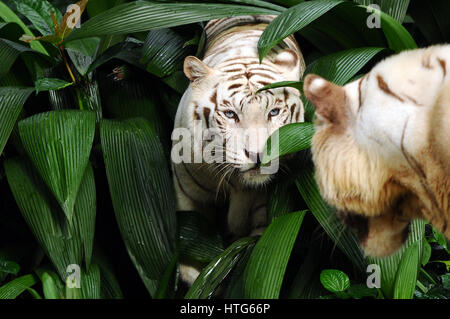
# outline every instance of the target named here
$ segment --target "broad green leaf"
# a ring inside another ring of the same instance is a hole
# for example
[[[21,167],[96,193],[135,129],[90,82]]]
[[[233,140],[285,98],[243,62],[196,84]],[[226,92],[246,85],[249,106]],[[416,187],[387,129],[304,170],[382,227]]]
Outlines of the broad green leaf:
[[[54,195],[61,206],[70,224],[72,220],[77,193],[84,175],[93,143],[95,128],[95,116],[94,112],[65,110],[63,111],[54,111],[35,115],[19,122],[19,133],[25,149],[45,182]]]
[[[6,5],[1,1],[0,2],[0,18],[4,20],[6,22],[13,22],[18,24],[23,30],[25,34],[29,36],[34,37],[34,35],[30,30],[14,12]],[[49,55],[46,49],[38,42],[34,42],[30,44],[31,48],[43,54],[48,56]]]
[[[291,183],[274,183],[271,188],[269,192],[269,199],[267,205],[267,215],[269,222],[280,216],[285,215],[294,211],[294,201],[291,195],[288,191],[289,186],[291,186]]]
[[[39,277],[42,283],[43,291],[45,299],[61,299],[62,297],[59,290],[54,278],[54,277],[47,272],[43,271],[45,272],[39,273]],[[56,279],[59,280],[59,278]]]
[[[441,278],[442,284],[445,289],[450,290],[450,274],[445,274],[441,276]]]
[[[320,276],[320,280],[323,286],[329,291],[335,293],[342,292],[346,290],[350,287],[350,281],[348,275],[343,272],[339,270],[333,269],[326,269],[321,272]]]
[[[394,299],[412,299],[414,295],[414,291],[416,286],[416,282],[418,270],[420,263],[420,255],[419,242],[416,241],[411,245],[407,248],[402,257],[398,267],[397,274],[395,279],[394,294]]]
[[[388,44],[389,48],[396,52],[400,52],[404,50],[415,49],[417,48],[417,44],[411,34],[396,20],[387,14],[379,10],[375,9],[369,9],[369,7],[361,6],[361,7],[370,12],[379,16],[381,20],[381,26],[386,37]]]
[[[305,212],[296,212],[279,217],[273,220],[257,243],[251,255],[244,274],[244,288],[245,298],[262,299],[278,298],[280,293],[285,271],[289,260],[291,252],[298,234]]]
[[[142,76],[138,76],[127,66],[116,67],[117,77],[123,76],[123,80],[115,80],[112,75],[100,78],[99,86],[101,91],[110,93],[102,95],[102,102],[105,109],[105,113],[109,114],[112,118],[120,120],[140,117],[146,119],[155,132],[161,139],[163,145],[170,145],[170,141],[165,140],[166,136],[166,127],[164,124],[164,115],[161,111],[161,104],[165,109],[170,105],[164,101],[160,101],[159,93],[165,92],[161,84],[154,83],[156,86],[154,90],[148,90],[147,78]],[[171,97],[177,108],[179,100],[176,95],[171,92]]]
[[[178,69],[182,69],[184,59],[189,53],[193,54],[195,53],[190,46],[185,46],[186,39],[171,29],[161,29],[159,30],[154,30],[150,31],[143,46],[141,62],[146,65],[146,70],[160,77],[166,76]]]
[[[27,52],[36,52],[28,47],[9,40],[4,39],[0,39],[0,58],[2,62],[0,66],[0,78],[4,76],[10,70],[14,63],[22,53]]]
[[[54,78],[44,78],[37,80],[35,84],[36,94],[43,91],[58,90],[63,89],[74,84],[75,83],[68,82],[60,79]]]
[[[258,239],[255,237],[245,237],[247,238],[242,238],[230,245],[222,254],[218,256],[205,267],[191,287],[185,297],[187,299],[207,299],[211,298],[213,294],[222,282],[227,276],[238,262],[245,252],[248,246],[254,243]]]
[[[229,0],[227,1],[232,2],[240,4],[246,4],[248,5],[261,7],[265,8],[270,9],[281,12],[287,9],[285,8],[266,1],[256,0]]]
[[[119,5],[125,2],[125,0],[90,0],[87,5],[86,9],[88,13],[91,18],[113,7],[117,5]]]
[[[117,59],[122,60],[140,68],[144,68],[144,66],[140,61],[142,49],[142,44],[136,41],[127,40],[111,47],[96,59],[92,63],[89,67],[86,73],[92,72],[99,67],[113,59]]]
[[[366,284],[360,284],[356,285],[352,285],[346,292],[353,298],[358,299],[366,297],[371,297],[376,298],[378,295],[378,290],[375,288],[368,288]]]
[[[368,257],[368,262],[372,264],[377,264],[380,266],[381,278],[381,289],[385,298],[393,299],[396,295],[400,296],[401,294],[404,298],[409,297],[411,284],[415,287],[418,269],[419,271],[420,258],[422,251],[422,245],[424,236],[425,222],[420,220],[414,220],[410,226],[410,234],[407,241],[399,251],[388,257],[382,258],[378,258]],[[409,256],[404,259],[402,258],[411,245],[415,245],[417,241],[417,246],[408,252]],[[407,259],[408,259],[403,266],[399,266]],[[418,254],[417,261],[414,260],[416,254]]]
[[[318,187],[314,178],[314,172],[311,166],[305,166],[298,178],[296,182],[299,191],[311,211],[328,235],[336,244],[344,254],[348,256],[348,257],[359,270],[363,272],[366,270],[366,262],[364,258],[355,235],[348,229],[347,229],[337,217],[334,209],[330,208],[324,201],[321,196]]]
[[[371,5],[378,5],[382,11],[389,15],[395,19],[400,23],[403,23],[410,1],[411,0],[354,0],[362,5],[368,6]]]
[[[99,38],[87,38],[82,40],[72,41],[66,45],[66,50],[77,70],[82,76],[86,75],[88,71],[90,66],[94,60],[94,57],[96,53],[100,40]]]
[[[298,265],[298,271],[289,287],[288,299],[314,299],[319,297],[323,292],[323,288],[318,278],[320,278],[320,261],[320,256],[317,252],[321,244],[314,240],[309,247],[306,256],[300,265]]]
[[[267,85],[257,91],[256,93],[258,93],[265,90],[283,87],[292,87],[297,89],[302,92],[303,90],[303,82],[295,81],[281,81],[283,82],[278,82]]]
[[[101,276],[99,266],[94,263],[92,263],[88,271],[82,271],[81,278],[81,299],[100,299],[101,292],[100,291]],[[77,289],[76,287],[72,289]]]
[[[36,276],[29,274],[15,279],[7,283],[0,287],[0,300],[5,299],[16,299],[20,295],[26,290],[36,284],[38,280],[37,280]]]
[[[162,3],[154,1],[135,1],[123,4],[106,11],[94,17],[83,23],[81,28],[73,31],[65,41],[68,42],[73,40],[87,37],[131,33],[146,31],[153,29],[160,29],[226,17],[242,15],[278,14],[278,11],[271,10],[264,8],[248,6],[228,4],[194,3]]]
[[[283,126],[272,135],[273,138],[269,138],[266,147],[262,161],[262,165],[267,165],[274,159],[310,148],[311,144],[311,140],[314,133],[314,124],[307,122],[301,123],[293,123]],[[274,141],[275,145],[271,142]]]
[[[2,153],[5,146],[17,120],[21,111],[22,111],[23,106],[30,95],[34,90],[33,88],[2,87],[0,89],[0,154]]]
[[[424,266],[429,262],[432,252],[431,246],[430,245],[426,239],[424,237],[423,242],[423,250],[421,260],[421,265]]]
[[[195,260],[202,262],[209,262],[224,251],[225,245],[217,230],[198,212],[178,212],[177,215],[178,219],[180,247],[181,254]]]
[[[123,294],[112,266],[100,250],[96,249],[94,253],[93,260],[99,267],[100,269],[101,282],[100,286],[101,290],[101,299],[123,299]]]
[[[170,262],[176,247],[176,226],[175,205],[173,195],[172,183],[167,162],[160,142],[154,131],[144,119],[136,119],[125,121],[116,121],[102,120],[100,124],[101,142],[111,197],[117,222],[129,254],[148,290],[153,297],[157,291],[158,283]]]
[[[336,6],[345,2],[344,0],[322,0],[318,1],[305,1],[284,11],[276,18],[271,22],[262,35],[258,43],[259,58],[262,61],[266,54],[277,44],[290,35],[298,31]]]
[[[384,50],[384,48],[374,47],[366,47],[362,48],[356,48],[343,51],[322,57],[309,64],[304,74],[316,74],[325,78],[339,85],[344,85],[351,79],[377,54]]]
[[[95,227],[96,221],[96,211],[97,207],[96,196],[96,190],[93,167],[90,163],[88,163],[77,195],[77,199],[75,204],[74,211],[78,225],[78,234],[83,248],[84,258],[87,270],[90,270],[90,266],[94,242]]]
[[[9,274],[17,275],[20,270],[20,265],[15,262],[3,259],[4,258],[0,257],[0,274],[1,272]]]
[[[62,15],[55,7],[46,0],[17,0],[17,11],[25,16],[34,26],[42,35],[52,34],[56,32],[53,21],[51,15],[52,11],[58,21],[61,21]]]
[[[85,227],[89,215],[91,220],[95,219],[95,203],[92,203],[92,198],[96,196],[93,188],[94,178],[92,169],[89,164],[83,179],[75,207],[73,227],[71,228],[60,207],[40,177],[37,171],[28,160],[8,159],[4,165],[8,182],[17,204],[25,220],[38,242],[57,270],[60,277],[64,282],[67,275],[66,270],[69,265],[74,264],[81,266],[84,252],[86,259],[90,259],[88,255],[92,245],[90,238],[94,234],[84,235],[88,231],[93,233],[94,226]]]
[[[245,250],[240,257],[238,262],[228,277],[226,291],[223,296],[224,299],[240,299],[244,298],[244,275],[246,266],[251,255],[252,254],[255,243],[248,245]]]

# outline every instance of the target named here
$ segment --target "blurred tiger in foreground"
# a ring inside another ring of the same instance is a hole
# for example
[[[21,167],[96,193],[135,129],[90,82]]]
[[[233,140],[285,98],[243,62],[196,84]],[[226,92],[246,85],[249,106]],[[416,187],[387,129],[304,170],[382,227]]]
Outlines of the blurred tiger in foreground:
[[[305,67],[303,58],[298,45],[293,37],[288,37],[272,49],[260,63],[258,55],[257,43],[266,26],[273,20],[273,16],[241,16],[210,21],[206,27],[207,42],[203,61],[191,55],[185,59],[184,72],[191,82],[180,102],[177,112],[173,134],[172,165],[178,210],[194,210],[201,213],[214,214],[216,205],[225,203],[229,205],[227,217],[227,228],[230,238],[234,239],[251,234],[260,234],[266,226],[266,197],[263,186],[270,182],[275,172],[266,173],[262,171],[261,158],[267,138],[275,131],[285,124],[304,121],[304,111],[298,90],[291,88],[280,88],[257,92],[257,90],[269,84],[282,81],[298,81],[302,75]],[[192,137],[183,136],[183,129],[188,129]],[[191,280],[195,279],[196,275],[194,270]],[[199,141],[194,139],[200,133]]]
[[[426,219],[450,239],[450,208],[449,204],[450,184],[450,44],[404,52],[382,61],[360,79],[341,87],[315,75],[307,75],[304,84],[305,95],[316,107],[315,133],[312,144],[313,159],[316,167],[316,177],[323,197],[338,209],[339,215],[345,223],[357,230],[360,243],[369,256],[386,256],[392,254],[404,243],[408,236],[410,220],[415,219]]]

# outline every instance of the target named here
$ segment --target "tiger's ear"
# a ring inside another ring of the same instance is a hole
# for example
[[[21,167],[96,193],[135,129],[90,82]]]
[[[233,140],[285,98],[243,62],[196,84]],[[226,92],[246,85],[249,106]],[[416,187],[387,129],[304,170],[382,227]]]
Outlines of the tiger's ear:
[[[187,56],[184,62],[184,72],[190,81],[196,81],[205,77],[211,73],[212,69],[199,59],[194,56]]]
[[[300,59],[299,55],[295,50],[291,49],[286,49],[277,54],[273,63],[276,65],[285,72],[291,72],[295,70],[298,70],[299,62],[300,64]],[[294,80],[298,80],[298,77],[297,79]]]
[[[328,81],[316,75],[310,74],[305,77],[303,90],[306,98],[312,102],[316,109],[316,115],[333,124],[343,124],[347,118],[345,92],[343,88]]]

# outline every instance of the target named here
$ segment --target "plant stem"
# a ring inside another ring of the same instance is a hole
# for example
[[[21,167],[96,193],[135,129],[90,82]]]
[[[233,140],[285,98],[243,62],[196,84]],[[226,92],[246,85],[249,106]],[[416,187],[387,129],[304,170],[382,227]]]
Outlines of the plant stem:
[[[62,46],[60,45],[59,47],[61,55],[63,59],[70,76],[74,84],[76,84],[76,80],[73,74],[67,59],[64,53],[64,50]]]

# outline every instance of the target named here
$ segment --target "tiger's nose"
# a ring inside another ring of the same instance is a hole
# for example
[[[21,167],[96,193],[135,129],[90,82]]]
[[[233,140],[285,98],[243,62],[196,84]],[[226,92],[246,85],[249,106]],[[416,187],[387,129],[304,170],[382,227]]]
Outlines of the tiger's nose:
[[[250,159],[252,162],[256,164],[256,167],[260,167],[261,163],[262,155],[262,153],[259,153],[251,152],[246,149],[244,149],[246,157]]]

